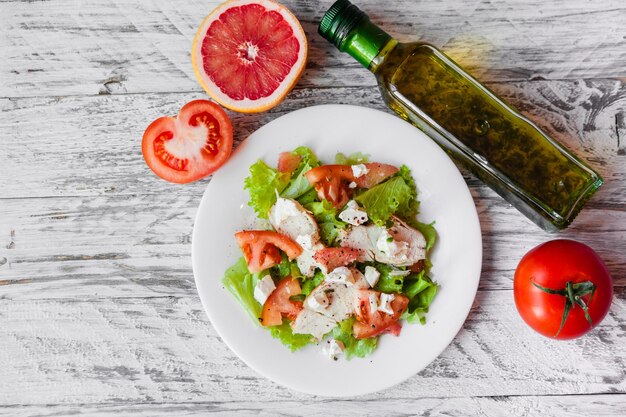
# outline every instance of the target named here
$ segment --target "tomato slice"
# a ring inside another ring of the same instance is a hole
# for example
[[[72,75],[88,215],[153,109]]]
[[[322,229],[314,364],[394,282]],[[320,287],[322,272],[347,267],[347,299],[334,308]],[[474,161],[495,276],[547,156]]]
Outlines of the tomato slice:
[[[273,326],[282,324],[282,318],[284,317],[290,320],[294,320],[303,307],[302,301],[294,301],[289,298],[292,296],[297,295],[302,293],[298,280],[290,277],[283,278],[277,285],[276,288],[270,295],[263,306],[261,320],[263,326]]]
[[[393,165],[377,163],[368,163],[364,164],[368,170],[368,172],[362,176],[353,180],[359,188],[370,188],[382,182],[399,171],[399,169]]]
[[[177,117],[161,117],[152,122],[145,131],[142,140],[142,153],[147,164],[154,173],[165,180],[176,183],[188,183],[208,176],[224,164],[230,155],[233,144],[233,131],[231,123],[225,111],[218,105],[208,100],[193,100],[182,107]]]
[[[279,172],[288,173],[290,174],[296,170],[302,160],[302,157],[298,155],[291,152],[284,152],[279,155],[278,164],[277,168]]]
[[[247,262],[249,271],[253,273],[257,273],[276,265],[280,263],[282,259],[279,249],[286,253],[286,254],[291,261],[302,253],[302,249],[299,244],[288,237],[277,232],[264,230],[256,230],[252,231],[240,231],[235,234],[236,240],[242,251]]]
[[[409,301],[408,297],[400,294],[394,294],[394,298],[389,305],[394,314],[389,314],[376,310],[372,311],[370,307],[370,296],[374,297],[379,300],[381,292],[373,290],[361,290],[356,293],[354,304],[356,321],[353,326],[353,333],[355,338],[360,339],[372,337],[387,332],[397,335],[400,331],[400,327],[399,320],[401,316],[407,309]]]
[[[398,168],[392,165],[377,163],[369,163],[364,164],[367,169],[367,173],[357,178],[353,173],[352,166],[348,165],[323,165],[309,170],[305,175],[310,184],[314,185],[319,198],[328,200],[336,208],[341,208],[347,203],[352,194],[352,190],[349,184],[353,181],[359,188],[370,188],[378,184],[398,172]]]
[[[331,203],[335,208],[340,208],[346,205],[352,193],[348,183],[353,180],[353,176],[351,166],[347,165],[324,165],[311,169],[304,174],[309,183],[313,185],[320,199],[325,199]]]
[[[361,251],[357,249],[346,247],[330,247],[318,250],[314,255],[313,258],[329,272],[338,267],[345,266],[355,261],[359,258]]]

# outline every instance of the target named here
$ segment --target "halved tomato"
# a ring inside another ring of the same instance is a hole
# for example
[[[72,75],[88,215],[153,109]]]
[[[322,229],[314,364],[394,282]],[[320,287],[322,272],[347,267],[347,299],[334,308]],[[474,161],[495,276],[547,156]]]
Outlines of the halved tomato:
[[[398,321],[407,308],[409,300],[406,296],[399,294],[394,294],[394,298],[390,304],[393,314],[389,314],[376,310],[372,311],[370,307],[370,296],[376,297],[376,300],[379,300],[381,292],[373,290],[361,290],[356,293],[354,303],[356,320],[353,326],[353,333],[355,338],[360,339],[372,337],[382,333],[388,332],[398,336],[401,327]]]
[[[361,251],[357,249],[346,247],[331,247],[318,250],[313,256],[314,260],[320,264],[329,272],[340,266],[345,266],[355,261],[359,258]]]
[[[309,170],[305,175],[310,184],[314,185],[319,198],[328,200],[336,208],[341,208],[347,203],[353,193],[349,183],[354,182],[359,188],[370,188],[380,183],[399,171],[396,167],[388,164],[372,163],[364,164],[367,169],[367,173],[359,177],[355,177],[351,165],[323,165]]]
[[[287,173],[291,173],[295,171],[298,167],[303,158],[299,155],[295,154],[291,152],[284,152],[279,155],[278,164],[277,168],[279,172]]]
[[[224,164],[230,155],[233,144],[233,131],[231,123],[225,112],[219,105],[207,100],[193,100],[182,107],[177,117],[162,117],[157,119],[150,124],[144,133],[142,141],[142,153],[147,164],[154,173],[165,180],[176,183],[188,183],[208,176]]]
[[[279,249],[286,253],[286,254],[291,261],[302,253],[302,249],[299,244],[288,237],[277,232],[264,230],[254,230],[250,231],[240,231],[235,234],[236,240],[242,251],[247,262],[249,271],[253,273],[257,273],[276,265],[280,263],[282,259]]]
[[[282,318],[284,317],[290,320],[294,320],[303,307],[302,301],[294,301],[289,298],[302,293],[298,280],[289,276],[284,278],[277,284],[276,288],[267,299],[262,310],[261,320],[263,326],[273,326],[282,324]]]

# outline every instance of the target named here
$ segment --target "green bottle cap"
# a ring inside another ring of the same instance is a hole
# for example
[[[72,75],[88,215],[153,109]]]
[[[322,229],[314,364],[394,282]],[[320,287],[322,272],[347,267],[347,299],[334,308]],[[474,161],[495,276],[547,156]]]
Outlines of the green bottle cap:
[[[319,34],[338,48],[341,52],[347,52],[366,68],[370,68],[371,63],[391,37],[375,24],[371,23],[368,16],[356,6],[347,0],[338,0],[327,11],[320,22],[318,29]]]
[[[349,33],[353,29],[364,19],[368,19],[367,15],[349,1],[347,0],[338,0],[328,9],[320,22],[318,29],[318,33],[327,40],[332,43],[341,50],[341,45]]]

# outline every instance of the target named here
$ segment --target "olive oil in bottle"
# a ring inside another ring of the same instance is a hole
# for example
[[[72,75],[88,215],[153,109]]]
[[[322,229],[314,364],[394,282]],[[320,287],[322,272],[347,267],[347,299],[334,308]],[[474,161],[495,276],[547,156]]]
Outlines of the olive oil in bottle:
[[[383,98],[387,105],[401,117],[421,129],[441,146],[450,155],[462,164],[530,219],[547,231],[556,231],[569,225],[587,200],[603,183],[602,178],[594,171],[476,80],[435,47],[422,42],[400,43],[370,21],[367,15],[347,0],[339,0],[327,11],[319,25],[319,33],[342,51],[347,52],[375,75]]]

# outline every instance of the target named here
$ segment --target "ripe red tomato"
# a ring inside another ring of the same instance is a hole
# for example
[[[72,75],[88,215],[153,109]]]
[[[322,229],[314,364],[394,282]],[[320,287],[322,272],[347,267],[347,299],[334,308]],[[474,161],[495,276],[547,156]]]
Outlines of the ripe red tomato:
[[[348,165],[323,165],[309,170],[305,175],[310,184],[314,185],[319,198],[328,200],[336,208],[342,208],[348,201],[352,194],[352,190],[349,186],[350,182],[355,182],[356,186],[363,188],[370,188],[382,182],[398,171],[398,168],[391,165],[376,163],[368,163],[364,164],[367,169],[367,173],[359,177],[355,177],[352,170],[352,166]]]
[[[324,165],[312,169],[305,173],[305,176],[311,185],[312,184],[317,192],[319,198],[328,200],[335,208],[340,208],[346,205],[352,193],[348,183],[353,180],[352,168],[348,165]]]
[[[152,122],[144,133],[142,141],[142,153],[147,164],[155,174],[168,181],[176,183],[188,183],[208,176],[224,164],[230,155],[233,144],[233,130],[229,118],[220,106],[208,100],[193,100],[182,107],[177,117],[161,117]]]
[[[356,293],[354,303],[356,320],[353,326],[353,334],[356,339],[360,339],[373,337],[386,332],[396,335],[399,335],[401,328],[398,322],[401,316],[408,308],[409,299],[405,296],[400,294],[395,294],[394,298],[390,305],[393,314],[388,314],[377,310],[373,311],[370,307],[370,296],[374,297],[378,300],[381,294],[379,291],[371,290],[361,290]]]
[[[399,171],[399,169],[392,165],[377,163],[368,163],[364,164],[368,170],[366,174],[354,179],[354,180],[358,187],[363,188],[371,188],[376,185],[382,182]]]
[[[529,251],[521,260],[515,273],[514,282],[514,294],[516,306],[523,320],[531,327],[544,336],[557,339],[569,339],[578,337],[588,332],[604,318],[610,307],[613,293],[611,276],[598,255],[588,246],[576,241],[560,239],[544,243]]]
[[[329,247],[318,250],[314,255],[313,258],[329,272],[341,266],[345,266],[357,260],[361,254],[361,251],[357,249],[346,247]]]
[[[276,288],[267,299],[263,307],[261,317],[263,326],[274,326],[282,324],[282,318],[284,317],[290,320],[294,320],[303,307],[303,302],[291,300],[290,297],[301,294],[301,288],[298,280],[289,276],[284,278],[278,283]]]
[[[253,273],[257,273],[276,265],[280,263],[282,259],[279,249],[285,252],[290,260],[294,259],[302,253],[302,249],[299,244],[288,237],[277,232],[264,230],[249,230],[235,233],[236,240],[242,251],[247,262],[249,271]]]
[[[286,173],[290,174],[296,170],[302,160],[302,156],[289,152],[284,152],[279,155],[278,164],[277,168],[279,172]]]

